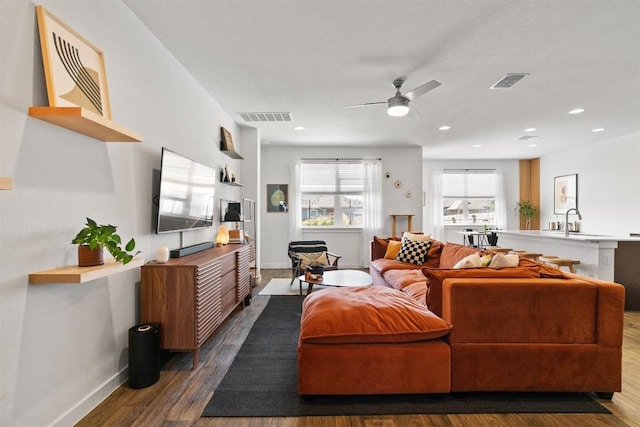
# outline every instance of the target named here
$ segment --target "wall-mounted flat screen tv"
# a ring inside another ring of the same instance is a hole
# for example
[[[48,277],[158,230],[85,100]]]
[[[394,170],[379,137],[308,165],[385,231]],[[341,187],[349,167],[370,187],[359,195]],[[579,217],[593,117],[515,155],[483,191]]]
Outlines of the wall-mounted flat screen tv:
[[[162,154],[160,176],[160,187],[158,205],[157,233],[183,231],[213,226],[214,206],[214,189],[216,178],[215,170],[163,147]]]

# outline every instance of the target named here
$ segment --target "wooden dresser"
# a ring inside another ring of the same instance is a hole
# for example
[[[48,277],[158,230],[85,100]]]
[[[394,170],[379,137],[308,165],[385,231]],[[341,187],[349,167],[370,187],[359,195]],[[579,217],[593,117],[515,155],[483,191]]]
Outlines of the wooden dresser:
[[[140,322],[145,323],[155,322],[161,325],[160,345],[162,349],[174,351],[193,351],[193,369],[197,366],[200,347],[232,312],[238,306],[249,302],[251,290],[251,253],[249,245],[233,244],[220,247],[216,247],[184,257],[171,259],[165,264],[151,262],[141,267],[140,308]]]

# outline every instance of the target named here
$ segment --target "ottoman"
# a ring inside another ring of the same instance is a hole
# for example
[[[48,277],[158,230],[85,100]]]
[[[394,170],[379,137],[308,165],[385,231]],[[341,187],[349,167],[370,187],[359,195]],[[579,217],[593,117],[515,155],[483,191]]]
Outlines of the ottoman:
[[[298,346],[298,394],[304,395],[397,394],[420,393],[448,393],[451,389],[451,358],[450,347],[443,339],[451,329],[451,325],[432,313],[423,305],[401,291],[380,286],[357,288],[336,288],[323,290],[309,295],[304,301],[301,322],[301,331]]]

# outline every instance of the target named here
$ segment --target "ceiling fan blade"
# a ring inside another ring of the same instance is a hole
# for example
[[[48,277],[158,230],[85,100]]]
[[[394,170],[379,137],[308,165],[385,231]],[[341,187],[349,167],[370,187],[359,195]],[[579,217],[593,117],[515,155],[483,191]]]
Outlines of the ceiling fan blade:
[[[382,101],[378,102],[373,102],[361,104],[351,105],[344,106],[343,108],[354,108],[365,107],[370,106],[383,104],[387,104],[387,101]]]
[[[420,86],[402,95],[410,100],[412,100],[423,95],[441,85],[438,81],[433,80]]]

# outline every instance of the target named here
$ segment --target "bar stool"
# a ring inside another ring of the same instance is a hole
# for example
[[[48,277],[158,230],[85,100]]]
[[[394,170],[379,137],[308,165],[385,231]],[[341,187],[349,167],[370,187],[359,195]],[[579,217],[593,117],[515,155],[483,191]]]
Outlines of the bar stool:
[[[577,273],[574,266],[580,264],[580,260],[575,260],[563,258],[560,258],[556,256],[544,256],[540,257],[539,261],[549,264],[556,267],[556,268],[560,269],[560,267],[568,267],[571,273]]]
[[[516,254],[520,257],[523,258],[530,259],[536,261],[540,260],[538,259],[544,254],[524,251],[519,250],[517,251],[511,251],[511,253]]]

